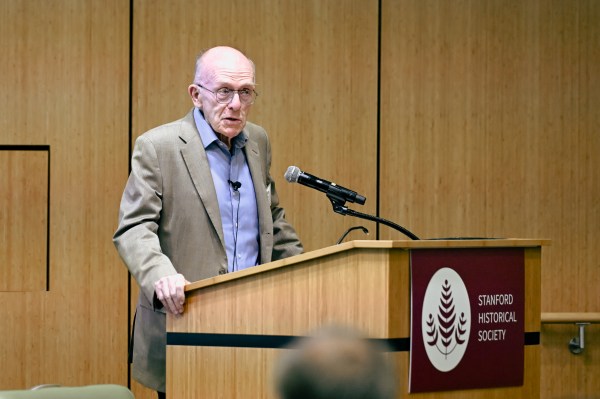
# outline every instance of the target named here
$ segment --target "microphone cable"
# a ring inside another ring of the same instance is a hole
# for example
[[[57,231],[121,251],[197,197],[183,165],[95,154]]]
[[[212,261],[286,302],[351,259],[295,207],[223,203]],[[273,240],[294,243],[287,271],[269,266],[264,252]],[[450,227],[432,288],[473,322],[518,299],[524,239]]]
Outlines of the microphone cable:
[[[241,183],[237,181],[234,182],[230,180],[227,181],[230,183],[231,190],[233,191],[232,196],[231,205],[232,221],[234,224],[233,238],[233,242],[234,246],[233,251],[232,272],[236,271],[239,265],[237,261],[237,243],[239,224],[239,213],[241,201],[241,194],[240,190],[241,186]],[[237,193],[237,208],[235,214],[235,219],[233,219],[234,215],[233,200]]]

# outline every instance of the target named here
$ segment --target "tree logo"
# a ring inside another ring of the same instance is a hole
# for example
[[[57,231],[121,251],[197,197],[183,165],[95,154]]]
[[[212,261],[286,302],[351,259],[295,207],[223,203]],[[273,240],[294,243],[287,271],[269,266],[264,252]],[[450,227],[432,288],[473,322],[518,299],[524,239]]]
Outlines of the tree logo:
[[[424,299],[422,313],[422,331],[423,341],[429,360],[436,369],[442,372],[448,372],[455,368],[460,362],[468,346],[471,324],[471,311],[468,293],[465,285],[459,274],[452,269],[446,267],[438,270],[432,277],[427,287]]]

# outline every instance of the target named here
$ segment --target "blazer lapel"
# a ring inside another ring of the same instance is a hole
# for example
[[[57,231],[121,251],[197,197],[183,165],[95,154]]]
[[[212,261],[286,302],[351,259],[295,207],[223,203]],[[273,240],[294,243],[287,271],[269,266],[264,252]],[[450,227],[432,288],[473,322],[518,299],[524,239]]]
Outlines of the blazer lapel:
[[[195,126],[192,110],[184,119],[180,133],[180,137],[184,144],[181,147],[181,152],[184,162],[199,196],[218,236],[224,249],[225,248],[224,235],[222,229],[222,223],[218,205],[218,201],[206,153],[198,132]]]
[[[270,198],[267,194],[271,187],[266,187],[266,178],[263,172],[263,163],[267,162],[262,160],[258,149],[258,145],[253,140],[249,140],[244,147],[247,161],[252,177],[256,198],[259,223],[259,227],[261,254],[261,263],[265,263],[270,261],[270,255],[272,251],[272,220]]]

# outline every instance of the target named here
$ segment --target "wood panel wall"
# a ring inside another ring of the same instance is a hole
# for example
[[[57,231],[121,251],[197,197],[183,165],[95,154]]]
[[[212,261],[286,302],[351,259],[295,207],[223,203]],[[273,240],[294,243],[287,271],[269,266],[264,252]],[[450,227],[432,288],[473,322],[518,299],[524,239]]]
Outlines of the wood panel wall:
[[[0,146],[0,187],[4,188],[0,193],[1,212],[0,217],[0,227],[2,247],[0,254],[0,292],[22,292],[43,291],[48,289],[48,228],[49,146]]]
[[[28,388],[40,384],[74,385],[107,382],[127,384],[127,272],[119,262],[111,241],[116,222],[119,199],[127,173],[128,143],[128,8],[119,0],[76,1],[58,0],[50,2],[3,0],[0,4],[0,142],[2,149],[2,182],[10,182],[1,191],[21,192],[20,198],[0,203],[0,219],[7,220],[18,217],[13,223],[0,223],[2,259],[12,263],[6,267],[28,279],[31,273],[42,273],[30,267],[39,260],[24,258],[32,264],[24,265],[17,259],[4,257],[9,243],[14,248],[25,248],[26,253],[43,253],[44,273],[46,268],[46,245],[49,245],[48,288],[44,278],[43,287],[13,284],[0,292],[0,359],[2,363],[0,389]],[[12,151],[10,146],[49,146],[49,152]],[[50,176],[48,176],[48,156],[50,160]]]
[[[593,1],[435,1],[391,0],[382,2],[381,147],[381,213],[403,223],[421,237],[531,237],[552,239],[552,246],[543,249],[542,311],[563,312],[597,312],[600,306],[597,286],[600,281],[599,254],[594,243],[600,240],[600,102],[600,3]],[[600,371],[594,360],[600,353],[599,345],[590,345],[582,356],[571,355],[567,348],[568,340],[576,335],[576,327],[547,326],[542,329],[542,398],[584,397],[600,391],[599,381],[590,377]],[[403,238],[397,232],[382,230],[381,238]],[[590,327],[592,342],[597,342],[597,328]]]
[[[51,163],[49,229],[50,291],[31,293],[2,292],[0,359],[22,359],[17,368],[0,376],[0,388],[48,383],[126,382],[127,274],[110,241],[127,172],[129,143],[147,129],[182,116],[191,108],[186,89],[192,78],[194,58],[201,49],[224,43],[241,48],[256,62],[259,97],[249,118],[269,131],[274,151],[272,170],[282,202],[308,251],[333,244],[349,226],[364,225],[371,231],[369,237],[355,231],[347,238],[404,239],[402,234],[370,222],[334,214],[326,196],[306,187],[285,182],[282,175],[290,164],[366,195],[366,206],[348,205],[352,209],[394,220],[422,238],[466,236],[550,238],[554,243],[543,252],[542,311],[600,311],[598,252],[594,244],[600,237],[600,5],[594,0],[454,0],[310,0],[301,2],[181,0],[84,1],[62,0],[47,2],[8,0],[0,2],[0,86],[0,145],[49,145]],[[545,326],[542,332],[542,398],[586,397],[600,390],[595,359],[600,351],[592,334],[585,353],[576,358],[566,350],[568,326]],[[2,237],[26,237],[17,225],[0,223]],[[138,399],[155,395],[133,384]]]

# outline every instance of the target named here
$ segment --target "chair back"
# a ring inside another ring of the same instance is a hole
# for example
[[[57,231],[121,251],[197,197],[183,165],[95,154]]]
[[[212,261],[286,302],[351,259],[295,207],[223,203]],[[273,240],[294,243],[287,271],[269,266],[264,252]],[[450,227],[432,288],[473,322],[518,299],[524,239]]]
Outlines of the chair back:
[[[75,387],[51,386],[34,389],[24,390],[0,391],[0,399],[134,399],[134,396],[130,390],[124,386],[112,384],[101,384],[97,385],[91,385]]]

